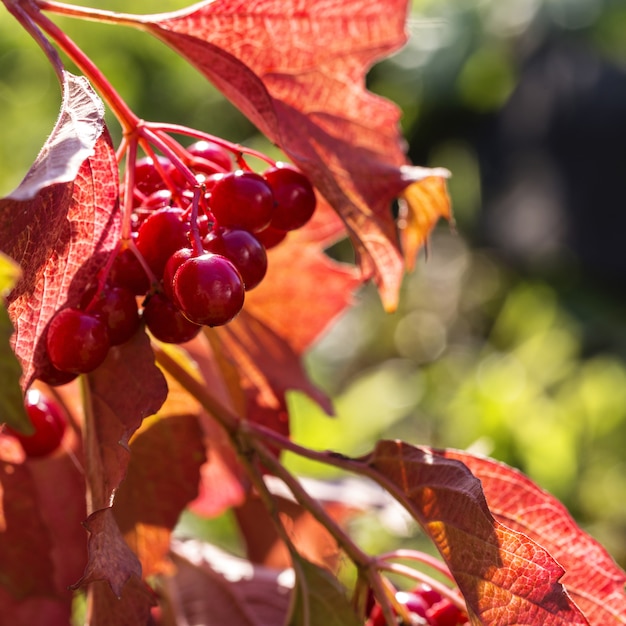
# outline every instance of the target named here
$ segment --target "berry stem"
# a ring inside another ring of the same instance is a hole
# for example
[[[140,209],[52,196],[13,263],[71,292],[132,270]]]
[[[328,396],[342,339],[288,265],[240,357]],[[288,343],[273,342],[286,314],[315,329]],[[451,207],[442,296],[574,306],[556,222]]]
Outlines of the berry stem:
[[[377,562],[379,569],[387,571],[391,573],[398,574],[416,581],[424,583],[428,585],[463,611],[466,612],[467,608],[466,604],[461,596],[444,584],[418,570],[412,568],[401,564],[385,562],[379,558]]]
[[[193,173],[180,157],[176,150],[172,149],[171,145],[171,138],[166,137],[149,123],[144,123],[137,129],[141,137],[140,141],[144,147],[143,139],[152,144],[169,159],[172,164],[183,174],[188,184],[193,187],[197,187],[198,183]],[[158,169],[158,164],[155,159],[155,165]],[[166,182],[168,177],[163,177]],[[152,152],[149,148],[146,152]]]
[[[378,555],[377,559],[380,563],[394,559],[412,560],[430,566],[438,572],[454,582],[454,580],[447,566],[440,560],[422,551],[403,549],[399,549],[394,551],[385,553]]]
[[[121,235],[123,240],[130,240],[132,231],[132,222],[131,222],[133,206],[133,191],[135,187],[135,166],[137,155],[137,146],[138,142],[137,137],[134,135],[129,138],[125,139],[126,148],[125,152],[126,156],[124,183],[122,225]]]
[[[229,141],[202,131],[175,124],[165,123],[146,123],[146,126],[155,130],[162,131],[168,133],[184,135],[195,139],[209,141],[218,145],[226,149],[235,155],[235,159],[240,154],[245,154],[263,161],[271,165],[276,164],[273,159],[259,151]]]
[[[45,0],[33,0],[40,10],[44,10],[59,15],[103,23],[108,23],[131,26],[141,26],[141,16],[116,12],[66,4],[64,3]]]
[[[195,256],[203,254],[204,250],[197,221],[198,217],[199,202],[202,194],[202,189],[199,187],[195,187],[191,208],[190,222],[191,232],[191,245]]]

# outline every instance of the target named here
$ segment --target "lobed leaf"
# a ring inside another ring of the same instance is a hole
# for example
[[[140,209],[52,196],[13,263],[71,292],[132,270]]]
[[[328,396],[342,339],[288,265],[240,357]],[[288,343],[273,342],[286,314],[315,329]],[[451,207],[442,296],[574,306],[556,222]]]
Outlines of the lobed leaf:
[[[13,347],[23,369],[22,388],[27,387],[47,362],[44,345],[45,329],[52,315],[61,307],[77,303],[86,285],[104,261],[104,254],[117,243],[120,231],[118,204],[118,172],[115,154],[103,120],[103,105],[86,80],[64,72],[63,99],[59,120],[30,171],[18,189],[6,198],[0,199],[0,250],[15,260],[22,269],[22,277],[9,298],[9,313],[15,327]]]
[[[521,532],[507,527],[492,517],[481,487],[481,483],[462,462],[441,455],[427,448],[416,447],[399,441],[381,441],[370,455],[361,459],[371,470],[370,475],[398,499],[421,525],[433,541],[447,564],[465,598],[472,623],[488,626],[589,624],[587,620],[576,606],[561,583],[564,570],[546,549]]]
[[[603,547],[586,533],[582,531],[562,504],[518,471],[494,460],[454,450],[444,450],[435,453],[463,462],[480,481],[491,512],[495,518],[512,529],[525,534],[545,548],[566,570],[561,582],[588,620],[592,626],[603,626],[626,623],[626,595],[623,588],[626,583],[626,573],[618,567]]]
[[[344,220],[356,250],[364,277],[376,280],[386,308],[394,309],[404,267],[390,204],[413,179],[402,170],[407,163],[399,127],[400,111],[394,104],[365,90],[365,74],[371,65],[404,45],[407,0],[388,0],[384,11],[375,3],[358,0],[271,0],[210,0],[170,14],[136,17],[126,21],[148,30],[190,61],[309,176],[313,183]]]

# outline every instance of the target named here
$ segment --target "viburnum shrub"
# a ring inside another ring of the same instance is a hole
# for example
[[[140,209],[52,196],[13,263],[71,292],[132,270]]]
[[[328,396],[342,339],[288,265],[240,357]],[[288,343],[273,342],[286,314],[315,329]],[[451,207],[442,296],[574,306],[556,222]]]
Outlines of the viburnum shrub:
[[[39,45],[57,73],[63,95],[58,121],[23,182],[0,202],[0,288],[4,294],[0,450],[0,624],[64,626],[83,618],[87,624],[233,624],[240,626],[542,625],[626,623],[625,576],[599,544],[579,529],[562,505],[517,471],[494,460],[451,449],[434,449],[386,439],[360,458],[309,448],[290,438],[287,391],[302,391],[331,413],[330,399],[307,378],[301,357],[333,319],[351,304],[354,291],[365,281],[374,280],[387,311],[396,308],[400,282],[439,217],[450,218],[445,170],[414,167],[406,159],[395,105],[366,91],[363,79],[369,67],[404,44],[408,0],[365,3],[360,0],[210,0],[171,14],[128,15],[41,0],[2,0],[6,9]],[[140,119],[86,54],[49,17],[49,13],[137,28],[157,37],[190,62],[284,152],[283,161],[190,127]],[[345,471],[382,487],[406,509],[440,553],[440,560],[412,548],[371,555],[358,545],[345,522],[360,512],[349,491],[339,503],[322,497],[280,462],[284,451]],[[248,552],[247,559],[234,557],[198,539],[174,539],[172,532],[185,509],[207,519],[232,510]],[[357,267],[333,262],[323,251],[347,234],[356,252]],[[106,106],[121,125],[122,142],[115,148],[103,119]],[[66,71],[61,54],[79,67],[82,77]]]

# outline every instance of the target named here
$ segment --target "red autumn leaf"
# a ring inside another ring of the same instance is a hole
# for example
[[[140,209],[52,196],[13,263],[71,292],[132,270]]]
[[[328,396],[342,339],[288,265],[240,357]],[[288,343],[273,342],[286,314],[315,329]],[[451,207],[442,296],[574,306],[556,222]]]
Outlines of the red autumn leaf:
[[[150,624],[150,617],[151,609],[156,603],[156,597],[152,590],[136,576],[132,576],[123,588],[121,596],[116,597],[107,583],[101,582],[93,582],[94,590],[91,606],[91,613],[89,621],[89,626],[141,626]]]
[[[197,495],[200,467],[205,459],[205,449],[199,424],[195,415],[168,413],[167,402],[161,414],[138,432],[131,442],[131,459],[125,479],[116,493],[113,509],[114,516],[125,539],[141,562],[143,576],[148,577],[167,570],[166,557],[169,550],[171,533],[183,509]]]
[[[398,499],[421,525],[433,541],[447,564],[465,598],[469,612],[475,621],[485,626],[506,624],[547,625],[589,624],[559,582],[565,571],[544,548],[526,535],[503,525],[492,516],[478,479],[461,462],[443,457],[429,449],[417,447],[398,441],[381,441],[370,455],[362,459],[370,468],[369,474]]]
[[[316,187],[340,214],[354,242],[364,276],[374,278],[387,308],[394,309],[404,267],[390,204],[415,177],[407,162],[398,126],[400,111],[394,104],[365,90],[365,74],[372,64],[401,47],[405,41],[406,0],[389,0],[382,11],[379,5],[358,0],[333,1],[321,0],[259,0],[243,3],[238,0],[210,0],[175,13],[126,19],[146,29],[188,59],[309,176]]]
[[[10,296],[9,314],[15,327],[13,346],[23,368],[23,386],[27,387],[39,369],[45,366],[46,358],[42,340],[48,322],[56,310],[67,304],[76,304],[87,282],[104,260],[103,253],[114,246],[119,236],[118,191],[118,175],[116,157],[103,121],[104,110],[101,102],[84,79],[64,72],[62,108],[58,122],[24,181],[9,197],[0,200],[0,250],[15,260],[22,268],[22,277]]]
[[[136,556],[130,549],[124,540],[110,507],[97,510],[88,517],[84,524],[90,535],[88,544],[89,560],[83,576],[72,587],[75,588],[101,581],[107,582],[110,589],[116,597],[120,598],[126,584],[132,576],[141,577],[142,572],[140,563]],[[106,594],[103,586],[98,586],[99,591]]]
[[[248,294],[244,311],[228,326],[217,330],[217,336],[225,353],[235,364],[240,387],[244,390],[247,400],[245,414],[248,419],[266,425],[283,434],[289,434],[288,414],[285,395],[288,390],[299,390],[308,395],[331,415],[333,410],[329,399],[310,382],[301,362],[302,353],[317,339],[330,323],[352,303],[353,293],[361,283],[352,266],[335,262],[324,255],[322,247],[328,236],[318,220],[271,251],[267,276],[257,288]]]
[[[157,412],[167,397],[167,385],[162,373],[156,366],[148,338],[143,331],[139,331],[125,344],[111,348],[105,362],[88,376],[91,400],[93,405],[93,431],[85,442],[85,451],[89,458],[91,468],[88,475],[94,510],[110,506],[115,491],[125,475],[129,460],[128,442],[144,418]]]
[[[273,492],[273,501],[286,531],[293,545],[302,557],[333,572],[337,572],[340,561],[340,553],[336,541],[325,527],[316,520],[312,514],[290,498]],[[240,532],[246,544],[247,556],[252,562],[279,569],[291,567],[292,559],[287,547],[278,534],[270,514],[261,500],[256,494],[250,492],[245,502],[234,510]],[[336,521],[345,522],[352,512],[346,504],[334,502],[324,504],[325,509]],[[269,488],[273,486],[270,477],[265,481]],[[286,487],[280,483],[282,492],[286,491]]]
[[[526,534],[546,549],[565,569],[562,583],[592,626],[603,626],[626,623],[626,596],[624,589],[626,574],[615,563],[602,546],[580,529],[563,505],[551,495],[541,489],[525,476],[516,470],[491,459],[478,457],[464,452],[447,450],[436,453],[461,461],[480,479],[490,509],[494,517],[510,528]]]

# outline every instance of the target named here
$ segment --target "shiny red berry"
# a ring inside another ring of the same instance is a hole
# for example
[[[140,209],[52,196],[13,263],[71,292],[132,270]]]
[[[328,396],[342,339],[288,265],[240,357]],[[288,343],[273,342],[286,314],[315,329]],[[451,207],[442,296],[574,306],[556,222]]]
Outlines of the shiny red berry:
[[[144,306],[143,317],[147,327],[154,336],[161,341],[175,344],[187,342],[197,336],[202,327],[189,321],[171,301],[164,294],[156,293],[149,297]]]
[[[82,306],[91,314],[101,318],[106,323],[109,335],[110,345],[119,345],[129,340],[139,327],[140,321],[136,299],[134,293],[127,288],[112,286],[105,286],[100,293],[96,295],[97,288],[90,289],[85,294],[81,301]]]
[[[66,308],[55,314],[49,325],[46,340],[47,351],[51,362],[58,370],[75,373],[87,373],[97,368],[106,358],[110,345],[108,332],[106,324],[102,319],[75,308]]]
[[[230,153],[219,145],[213,142],[201,140],[190,145],[186,150],[193,156],[218,165],[223,170],[230,171],[232,168],[232,161]]]
[[[175,273],[173,281],[174,301],[186,317],[192,322],[209,326],[216,326],[228,323],[240,312],[244,302],[244,285],[241,276],[231,261],[221,255],[206,253],[183,262]]]
[[[26,412],[34,429],[33,435],[25,435],[7,427],[7,431],[18,439],[27,457],[40,457],[47,456],[58,448],[65,432],[67,421],[62,409],[56,402],[37,389],[30,389],[26,392],[25,403]]]
[[[268,226],[272,217],[274,205],[274,199],[270,188],[263,177],[253,172],[238,170],[226,174],[215,176],[215,183],[212,188],[209,206],[219,226],[236,229],[242,229],[251,232],[260,231]]]
[[[151,214],[142,224],[138,232],[136,245],[140,252],[157,278],[162,277],[165,264],[171,255],[177,250],[189,245],[190,224],[185,218],[185,213],[181,208],[169,207],[160,209]]]
[[[206,251],[225,256],[234,264],[243,279],[246,292],[257,286],[265,276],[267,269],[267,255],[265,249],[255,236],[247,231],[238,229],[234,230],[227,229],[220,232],[210,234],[202,241]]]
[[[293,166],[286,163],[279,162],[274,166],[264,172],[264,177],[271,189],[274,197],[275,205],[271,221],[271,227],[283,231],[295,230],[303,226],[312,216],[316,207],[316,198],[314,190],[308,178]]]

